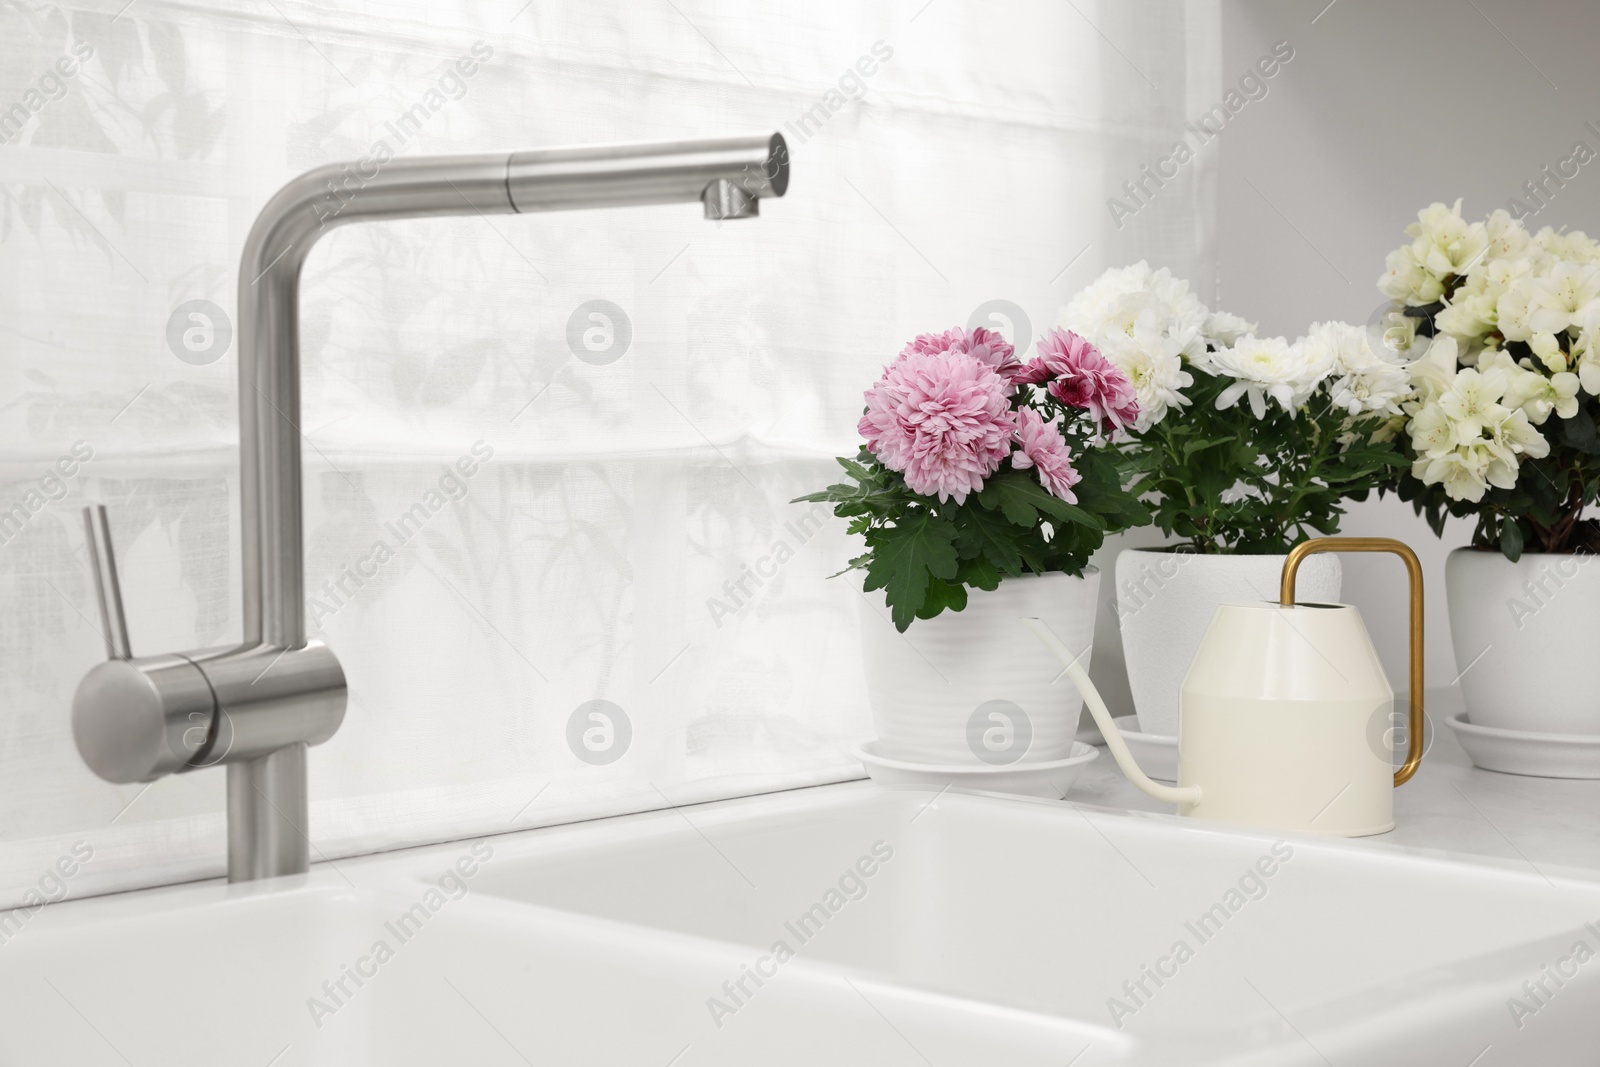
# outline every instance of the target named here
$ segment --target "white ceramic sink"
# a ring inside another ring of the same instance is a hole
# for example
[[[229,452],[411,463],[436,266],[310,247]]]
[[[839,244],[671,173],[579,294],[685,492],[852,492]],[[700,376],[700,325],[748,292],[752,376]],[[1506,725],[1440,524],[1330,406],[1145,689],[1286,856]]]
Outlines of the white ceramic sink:
[[[846,785],[498,837],[358,860],[264,887],[200,885],[52,906],[0,950],[0,1064],[149,1065],[672,1064],[1073,1065],[1114,1064],[1592,1064],[1600,1059],[1600,958],[1575,960],[1576,943],[1600,950],[1600,885],[1362,845],[1257,836],[1156,816],[1117,814],[1047,802]]]

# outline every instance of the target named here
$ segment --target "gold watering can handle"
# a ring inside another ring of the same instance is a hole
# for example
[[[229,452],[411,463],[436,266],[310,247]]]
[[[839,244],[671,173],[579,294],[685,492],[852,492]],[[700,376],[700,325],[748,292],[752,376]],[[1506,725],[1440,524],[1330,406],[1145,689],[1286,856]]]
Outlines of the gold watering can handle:
[[[1280,591],[1280,605],[1291,606],[1295,603],[1295,584],[1298,567],[1308,555],[1330,552],[1383,552],[1395,554],[1405,562],[1409,578],[1410,618],[1410,678],[1407,757],[1403,765],[1394,774],[1394,785],[1398,786],[1409,780],[1418,769],[1423,754],[1424,734],[1424,617],[1423,578],[1420,562],[1408,545],[1396,539],[1377,537],[1329,537],[1309,539],[1292,549],[1283,566]]]

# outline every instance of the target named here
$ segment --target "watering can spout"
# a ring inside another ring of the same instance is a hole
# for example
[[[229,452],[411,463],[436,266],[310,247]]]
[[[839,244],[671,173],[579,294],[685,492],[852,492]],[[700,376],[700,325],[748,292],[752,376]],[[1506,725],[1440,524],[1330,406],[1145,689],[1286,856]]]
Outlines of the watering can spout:
[[[1067,675],[1084,701],[1106,741],[1108,749],[1122,772],[1137,788],[1157,800],[1189,806],[1199,805],[1202,795],[1199,785],[1181,786],[1168,786],[1150,779],[1140,768],[1127,747],[1098,691],[1079,661],[1040,618],[1029,617],[1023,620],[1037,637],[1063,665]]]

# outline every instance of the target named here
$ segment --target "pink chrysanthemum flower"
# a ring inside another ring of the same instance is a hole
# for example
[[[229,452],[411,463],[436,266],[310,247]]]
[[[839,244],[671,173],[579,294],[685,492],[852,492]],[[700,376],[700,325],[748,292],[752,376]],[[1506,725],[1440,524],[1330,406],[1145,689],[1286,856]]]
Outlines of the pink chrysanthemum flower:
[[[981,490],[984,479],[994,472],[1011,449],[1011,438],[1017,427],[1017,416],[1007,400],[1011,389],[1007,381],[978,356],[947,349],[939,353],[909,350],[887,368],[882,377],[866,394],[867,411],[857,426],[868,447],[887,468],[902,472],[908,486],[917,493],[964,502],[968,493]]]
[[[899,354],[902,359],[914,353],[935,354],[950,352],[965,353],[978,359],[993,369],[1010,383],[1015,381],[1024,366],[1016,359],[1013,346],[998,332],[982,327],[977,327],[969,332],[960,328],[953,328],[938,334],[921,334],[908,343]]]
[[[1106,359],[1094,345],[1076,333],[1052,328],[1038,343],[1039,357],[1029,362],[1017,380],[1020,385],[1046,383],[1049,394],[1068,406],[1086,410],[1095,421],[1106,429],[1121,429],[1134,423],[1140,412],[1134,388],[1124,372]]]
[[[1077,498],[1070,488],[1081,480],[1081,475],[1070,463],[1070,448],[1057,427],[1047,422],[1032,408],[1023,407],[1018,410],[1018,425],[1014,435],[1020,449],[1012,454],[1012,466],[1017,469],[1037,468],[1043,486],[1055,496],[1070,503],[1077,503]]]

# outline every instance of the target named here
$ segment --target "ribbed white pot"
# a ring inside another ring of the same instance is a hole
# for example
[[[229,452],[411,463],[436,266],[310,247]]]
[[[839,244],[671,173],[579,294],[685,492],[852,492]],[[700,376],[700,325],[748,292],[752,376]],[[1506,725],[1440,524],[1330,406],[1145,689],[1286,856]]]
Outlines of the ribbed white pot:
[[[1595,667],[1600,663],[1600,568],[1593,555],[1526,553],[1514,564],[1497,552],[1464,548],[1453,551],[1447,559],[1446,582],[1452,643],[1470,724],[1492,728],[1562,734],[1600,735],[1600,686],[1596,685]]]
[[[868,696],[881,754],[894,759],[943,765],[1000,766],[1065,759],[1070,754],[1083,703],[1057,662],[1021,620],[1029,616],[1043,619],[1069,648],[1082,651],[1086,669],[1094,630],[1099,572],[1090,566],[1080,578],[1059,573],[1003,579],[995,591],[971,589],[965,609],[914,622],[903,635],[893,627],[881,591],[862,598],[860,616]]]
[[[1284,555],[1222,555],[1159,550],[1131,549],[1119,554],[1115,563],[1116,607],[1130,689],[1142,734],[1176,738],[1178,734],[1179,693],[1185,677],[1219,604],[1277,601]],[[1340,595],[1342,573],[1338,558],[1330,553],[1306,557],[1297,574],[1296,600],[1306,602],[1336,602]]]

